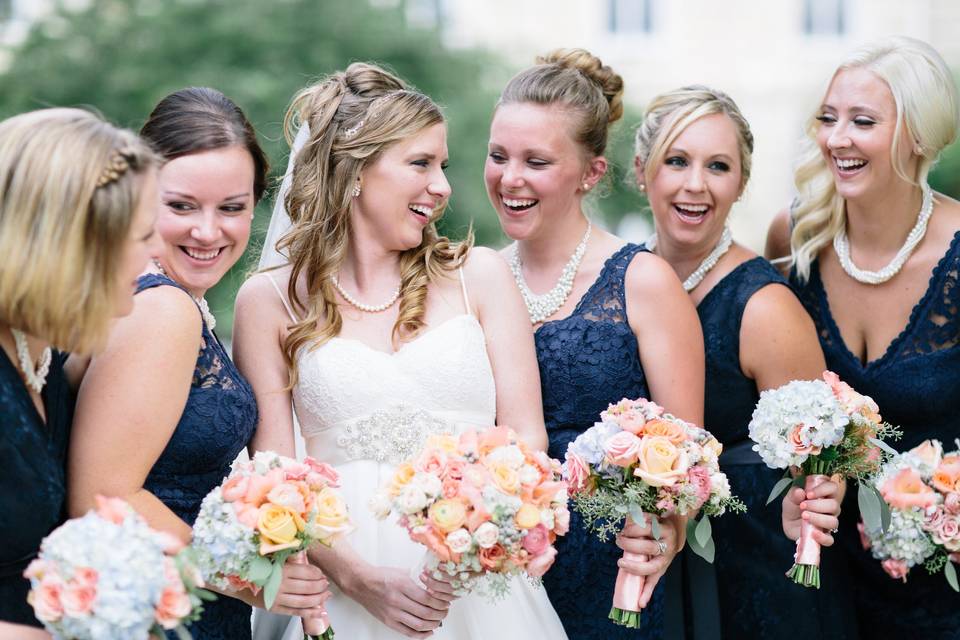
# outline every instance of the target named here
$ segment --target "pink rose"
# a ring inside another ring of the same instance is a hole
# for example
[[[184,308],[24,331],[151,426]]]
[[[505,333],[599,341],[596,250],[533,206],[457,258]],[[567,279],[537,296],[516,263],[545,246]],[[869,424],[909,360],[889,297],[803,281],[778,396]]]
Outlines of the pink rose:
[[[960,514],[960,495],[956,492],[949,492],[944,499],[944,509],[949,513],[955,515]]]
[[[570,519],[570,514],[568,509],[565,505],[554,507],[554,530],[557,535],[564,535],[569,531]]]
[[[316,474],[321,478],[324,485],[334,488],[339,487],[340,476],[335,469],[329,464],[318,461],[309,456],[304,459],[304,463],[311,469],[311,472]],[[313,486],[313,482],[309,483]]]
[[[421,453],[414,462],[414,466],[415,470],[438,476],[442,475],[446,462],[447,457],[445,453],[438,449],[427,449]]]
[[[906,582],[906,578],[909,570],[904,560],[889,558],[884,560],[881,563],[883,570],[894,579],[900,579]]]
[[[943,518],[938,529],[935,533],[942,541],[945,546],[960,537],[960,520],[955,516],[947,516]],[[955,551],[958,549],[949,549]]]
[[[114,497],[106,497],[99,494],[95,496],[96,512],[100,517],[104,519],[119,525],[132,513],[132,509],[127,502],[122,499]]]
[[[266,497],[269,502],[278,506],[285,507],[298,514],[305,514],[307,510],[306,500],[302,492],[294,484],[284,483],[276,486],[272,488]]]
[[[526,567],[526,573],[532,577],[541,577],[547,572],[554,562],[557,552],[554,547],[549,546],[541,554],[534,557],[529,561]]]
[[[926,508],[936,503],[936,493],[924,483],[920,475],[913,469],[905,468],[884,483],[880,490],[881,494],[886,502],[892,507],[904,510],[914,507]]]
[[[927,531],[933,532],[939,530],[945,516],[945,512],[943,508],[939,506],[928,510],[924,521],[922,527]]]
[[[71,617],[76,617],[86,615],[92,611],[97,592],[95,586],[81,583],[74,581],[70,581],[62,591],[61,598],[64,614]]]
[[[694,488],[697,499],[697,504],[692,508],[698,509],[710,498],[711,488],[711,484],[709,472],[705,467],[699,466],[692,466],[687,473],[688,480]]]
[[[581,492],[587,489],[590,476],[590,471],[589,467],[583,458],[576,454],[569,451],[565,455],[566,467],[566,478],[568,482],[568,491],[572,494]]]
[[[168,586],[164,590],[155,611],[155,618],[158,624],[165,629],[169,630],[177,627],[182,619],[190,614],[191,610],[191,605],[189,597],[182,588],[180,589]]]
[[[859,413],[873,422],[880,422],[879,408],[872,399],[857,392],[847,384],[839,379],[838,375],[830,371],[824,371],[822,378],[830,387],[844,411],[848,414]]]
[[[462,460],[458,459],[454,459],[448,461],[440,476],[443,481],[452,480],[458,482],[463,479],[463,475],[466,463]]]
[[[859,535],[860,542],[864,550],[869,550],[873,544],[867,535],[863,521],[857,523],[857,528]]]
[[[238,501],[233,503],[235,512],[240,523],[251,529],[256,529],[259,516],[259,507],[253,504]]]
[[[460,434],[458,441],[458,449],[461,454],[475,457],[478,456],[479,450],[479,445],[477,433],[474,429],[468,429]]]
[[[794,448],[795,453],[799,455],[818,455],[821,451],[821,447],[810,444],[805,442],[802,434],[803,424],[799,424],[794,426],[789,435],[790,442]]]
[[[533,556],[537,556],[544,552],[546,548],[550,546],[550,541],[546,527],[542,523],[532,528],[528,529],[527,533],[522,540],[522,545],[525,550]]]
[[[289,480],[302,481],[306,479],[311,470],[308,464],[297,462],[291,462],[285,464],[283,468],[285,479]]]
[[[243,499],[248,490],[249,478],[242,475],[234,475],[227,478],[222,487],[222,495],[225,502],[234,502]]]
[[[641,439],[629,431],[624,430],[617,433],[606,441],[604,451],[607,461],[612,464],[622,467],[628,467],[636,462],[640,447]]]
[[[96,586],[98,582],[99,576],[97,571],[90,567],[76,567],[74,571],[73,581],[81,585]]]
[[[56,622],[64,615],[64,609],[61,599],[64,588],[62,580],[56,574],[48,573],[40,583],[37,588],[30,592],[28,601],[32,606],[38,619],[43,622]]]
[[[444,499],[452,499],[458,497],[460,492],[460,482],[450,478],[448,478],[442,481],[441,489],[441,493]]]
[[[282,483],[283,479],[283,473],[282,469],[273,469],[263,475],[253,475],[248,478],[247,490],[243,500],[245,502],[259,507],[266,499],[267,494],[276,486]]]

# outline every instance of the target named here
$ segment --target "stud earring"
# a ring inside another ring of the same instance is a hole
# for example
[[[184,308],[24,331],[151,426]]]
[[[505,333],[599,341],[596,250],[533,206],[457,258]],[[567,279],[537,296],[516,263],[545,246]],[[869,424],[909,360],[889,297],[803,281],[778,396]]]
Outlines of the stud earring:
[[[641,192],[645,192],[646,188],[645,184],[644,183],[640,183],[638,186],[638,187]]]
[[[358,197],[361,193],[361,188],[359,180],[355,183],[355,185],[352,192],[353,197]]]
[[[922,156],[923,154],[922,146],[918,143],[917,143],[914,148],[914,154]]]
[[[589,191],[590,187],[589,183],[585,182],[582,185],[582,189],[585,191]]]

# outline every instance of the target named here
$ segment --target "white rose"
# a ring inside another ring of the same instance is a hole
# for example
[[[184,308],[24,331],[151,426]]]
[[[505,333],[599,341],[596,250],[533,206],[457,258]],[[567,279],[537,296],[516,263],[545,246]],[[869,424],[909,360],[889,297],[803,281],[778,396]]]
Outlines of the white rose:
[[[432,498],[439,496],[442,490],[442,482],[436,475],[429,473],[417,472],[410,483],[416,485],[428,496]]]
[[[489,548],[493,546],[497,543],[499,536],[499,527],[491,522],[485,522],[478,527],[474,533],[474,538],[480,548]]]
[[[541,510],[540,515],[541,523],[549,530],[553,530],[555,518],[553,509],[547,508]]]
[[[518,476],[522,485],[530,485],[537,484],[540,479],[540,470],[531,465],[523,465]]]
[[[391,503],[389,497],[380,492],[376,492],[371,498],[368,503],[368,507],[378,520],[383,520],[388,516],[391,510]]]
[[[712,491],[719,499],[724,500],[730,498],[731,494],[731,489],[726,475],[722,473],[711,474],[710,480],[711,482]]]
[[[492,463],[501,463],[506,465],[513,469],[519,469],[525,461],[525,457],[520,448],[515,445],[506,445],[493,450],[487,456],[487,460]]]
[[[400,509],[403,513],[408,514],[416,513],[424,509],[428,502],[428,498],[425,492],[417,484],[411,483],[404,487],[397,500]]]
[[[457,553],[464,553],[470,550],[472,542],[470,533],[465,528],[461,528],[449,533],[446,537],[446,542],[452,552]]]

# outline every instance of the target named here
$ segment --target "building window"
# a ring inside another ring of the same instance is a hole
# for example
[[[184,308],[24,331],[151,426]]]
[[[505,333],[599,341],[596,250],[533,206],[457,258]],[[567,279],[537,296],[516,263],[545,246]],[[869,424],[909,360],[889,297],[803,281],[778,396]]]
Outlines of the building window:
[[[804,33],[808,35],[842,35],[845,31],[845,13],[844,0],[804,0]]]
[[[611,33],[652,33],[654,21],[653,10],[653,0],[608,0],[609,12],[608,28]]]

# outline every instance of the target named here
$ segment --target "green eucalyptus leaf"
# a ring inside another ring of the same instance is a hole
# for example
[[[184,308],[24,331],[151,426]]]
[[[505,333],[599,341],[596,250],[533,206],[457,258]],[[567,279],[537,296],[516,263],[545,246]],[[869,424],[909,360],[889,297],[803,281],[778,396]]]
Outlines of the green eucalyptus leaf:
[[[266,609],[270,609],[273,605],[277,596],[282,579],[282,564],[275,564],[264,589],[264,603]]]
[[[273,570],[273,564],[265,557],[257,555],[251,563],[250,567],[249,576],[250,581],[260,586],[264,586],[269,578]]]
[[[888,445],[888,444],[877,438],[871,437],[867,437],[868,441],[882,450],[887,453],[894,456],[898,455],[898,452]]]
[[[646,515],[643,511],[640,505],[632,503],[629,506],[629,514],[631,519],[638,525],[642,526],[646,526]]]
[[[881,501],[877,493],[861,482],[858,486],[858,503],[862,519],[866,528],[871,531],[877,531],[882,527],[881,508]]]
[[[952,561],[948,559],[947,560],[944,566],[944,573],[948,583],[954,590],[960,592],[960,584],[958,584],[958,579],[956,569]]]
[[[651,531],[652,535],[658,542],[661,538],[662,533],[661,530],[661,526],[658,518],[654,516],[651,516]]]
[[[698,523],[695,529],[694,536],[700,546],[705,547],[711,539],[712,533],[712,527],[708,516],[704,515]]]
[[[768,505],[774,501],[793,483],[793,479],[789,477],[784,477],[777,481],[770,493],[766,503]]]

